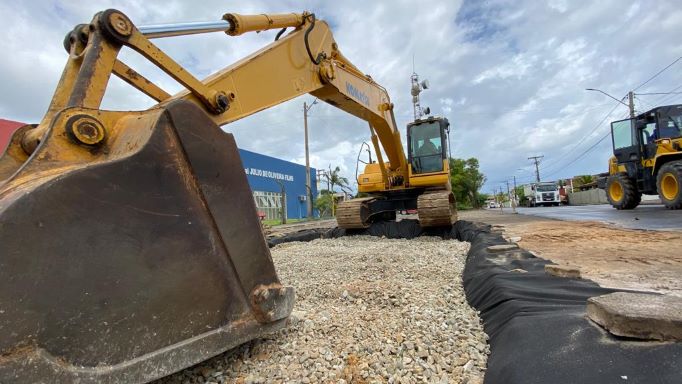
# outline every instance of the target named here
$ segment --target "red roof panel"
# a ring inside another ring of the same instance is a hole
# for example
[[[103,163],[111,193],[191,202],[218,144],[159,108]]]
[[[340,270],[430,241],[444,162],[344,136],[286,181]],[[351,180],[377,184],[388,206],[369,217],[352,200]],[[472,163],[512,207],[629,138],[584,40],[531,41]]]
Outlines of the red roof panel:
[[[13,133],[20,127],[26,124],[25,123],[8,120],[0,119],[0,154],[3,153]]]

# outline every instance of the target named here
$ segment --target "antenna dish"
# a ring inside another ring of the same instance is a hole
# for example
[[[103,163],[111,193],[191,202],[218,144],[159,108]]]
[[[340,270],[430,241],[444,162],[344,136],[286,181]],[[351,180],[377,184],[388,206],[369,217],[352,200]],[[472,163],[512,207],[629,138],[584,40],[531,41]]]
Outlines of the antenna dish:
[[[426,115],[430,115],[431,112],[429,107],[425,107],[423,110],[423,113]]]
[[[429,81],[426,79],[421,82],[421,87],[426,90],[427,89],[429,89],[430,85]]]

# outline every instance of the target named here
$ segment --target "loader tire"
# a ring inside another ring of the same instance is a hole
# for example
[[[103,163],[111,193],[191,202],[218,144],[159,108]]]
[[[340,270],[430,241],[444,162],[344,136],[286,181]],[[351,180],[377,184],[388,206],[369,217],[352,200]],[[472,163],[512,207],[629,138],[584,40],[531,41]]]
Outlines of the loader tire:
[[[664,164],[659,171],[657,177],[657,188],[659,196],[663,204],[669,209],[682,209],[682,161],[674,161]]]
[[[637,189],[633,181],[624,173],[619,173],[608,177],[606,187],[606,193],[609,203],[615,208],[619,210],[624,210],[633,209],[638,206],[641,201],[641,194]]]

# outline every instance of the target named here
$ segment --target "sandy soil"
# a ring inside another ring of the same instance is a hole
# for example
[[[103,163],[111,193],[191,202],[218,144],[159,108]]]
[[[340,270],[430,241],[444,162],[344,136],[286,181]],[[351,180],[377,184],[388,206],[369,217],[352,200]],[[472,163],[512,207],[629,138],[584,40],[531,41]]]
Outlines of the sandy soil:
[[[551,260],[555,263],[580,268],[583,278],[590,279],[605,287],[653,291],[682,297],[682,232],[648,231],[624,229],[595,222],[560,221],[488,210],[461,211],[459,217],[464,220],[483,222],[503,226],[507,237],[521,237],[519,245],[540,257]]]

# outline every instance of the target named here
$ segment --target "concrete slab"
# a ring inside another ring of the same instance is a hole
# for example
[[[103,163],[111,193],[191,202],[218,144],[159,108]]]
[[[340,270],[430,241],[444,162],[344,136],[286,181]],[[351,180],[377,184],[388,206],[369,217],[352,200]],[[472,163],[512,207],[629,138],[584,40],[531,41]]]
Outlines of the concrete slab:
[[[665,295],[657,295],[623,292],[617,292],[605,295],[589,298],[587,304],[587,314],[589,318],[615,335],[650,340],[669,340],[682,341],[682,298]]]
[[[580,269],[563,265],[557,265],[549,264],[545,266],[545,273],[555,276],[559,277],[570,278],[581,278],[581,274]]]
[[[518,245],[514,244],[499,244],[501,245],[496,245],[488,246],[487,249],[490,252],[502,252],[506,251],[515,250],[519,248]]]

